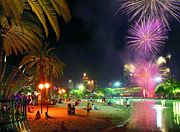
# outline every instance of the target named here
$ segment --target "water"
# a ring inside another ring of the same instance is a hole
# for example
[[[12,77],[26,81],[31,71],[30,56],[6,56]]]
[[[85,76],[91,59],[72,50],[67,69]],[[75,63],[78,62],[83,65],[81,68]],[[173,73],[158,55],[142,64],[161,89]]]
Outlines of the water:
[[[122,127],[118,127],[113,130],[118,131],[141,131],[150,131],[167,132],[171,131],[174,132],[178,131],[180,132],[180,101],[178,100],[148,100],[140,99],[138,100],[132,99],[131,107],[130,111],[130,115],[128,120],[126,124]]]

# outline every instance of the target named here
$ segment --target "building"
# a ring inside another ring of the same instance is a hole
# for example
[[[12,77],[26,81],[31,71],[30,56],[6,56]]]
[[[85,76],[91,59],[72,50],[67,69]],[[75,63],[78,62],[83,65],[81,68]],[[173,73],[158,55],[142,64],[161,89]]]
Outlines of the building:
[[[89,79],[89,78],[86,73],[83,73],[82,82],[82,84],[86,87],[84,88],[88,88],[86,89],[91,92],[95,89],[96,85],[95,81],[96,83],[96,81]]]
[[[68,83],[68,87],[67,85],[68,89],[73,89],[74,88],[74,84],[72,80],[69,80]]]

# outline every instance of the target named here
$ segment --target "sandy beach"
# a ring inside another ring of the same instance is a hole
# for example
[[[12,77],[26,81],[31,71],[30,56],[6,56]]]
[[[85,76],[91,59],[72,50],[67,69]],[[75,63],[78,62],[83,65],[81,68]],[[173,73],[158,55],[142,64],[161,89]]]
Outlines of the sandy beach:
[[[69,116],[67,113],[67,104],[69,103],[74,104],[74,102],[66,102],[62,104],[52,105],[50,105],[48,109],[48,113],[52,118],[46,120],[45,118],[46,106],[43,106],[43,113],[40,120],[35,120],[35,114],[37,110],[40,110],[40,105],[38,106],[34,106],[34,112],[32,113],[28,113],[27,116],[29,126],[32,132],[62,132],[60,131],[67,132],[89,132],[87,131],[96,132],[102,132],[107,130],[111,128],[117,124],[126,120],[128,117],[129,112],[125,110],[115,108],[111,106],[109,106],[105,103],[101,103],[97,102],[94,103],[95,105],[99,110],[91,110],[89,116],[87,116],[86,106],[87,102],[85,101],[81,101],[81,103],[77,106],[76,107],[76,112],[75,116]],[[65,128],[64,129],[60,128],[63,121],[64,123]]]

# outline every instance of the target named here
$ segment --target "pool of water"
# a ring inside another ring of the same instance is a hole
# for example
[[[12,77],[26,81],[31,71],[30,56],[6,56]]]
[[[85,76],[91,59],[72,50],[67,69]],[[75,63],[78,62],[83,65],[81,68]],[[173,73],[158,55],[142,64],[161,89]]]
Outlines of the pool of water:
[[[166,100],[132,100],[131,106],[131,110],[129,119],[126,125],[128,125],[126,127],[131,130],[148,131],[164,131],[162,132],[171,131],[175,131],[179,130],[180,132],[180,101]]]
[[[180,100],[164,100],[146,99],[131,99],[131,103],[130,114],[128,120],[123,125],[117,125],[117,127],[111,130],[114,131],[133,131],[143,132],[141,131],[150,132],[148,131],[157,132],[180,132]],[[120,105],[125,105],[126,101],[125,99],[116,99],[112,101],[115,102]]]

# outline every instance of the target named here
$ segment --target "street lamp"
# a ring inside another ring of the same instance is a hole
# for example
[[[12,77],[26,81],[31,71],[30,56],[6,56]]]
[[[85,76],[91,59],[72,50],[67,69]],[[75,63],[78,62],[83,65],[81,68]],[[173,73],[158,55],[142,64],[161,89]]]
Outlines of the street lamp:
[[[48,83],[40,83],[38,86],[41,91],[41,115],[42,113],[42,91],[45,87],[47,91],[46,92],[46,97],[48,94],[48,89],[50,86],[50,84]],[[48,111],[48,101],[47,103],[47,113]]]

